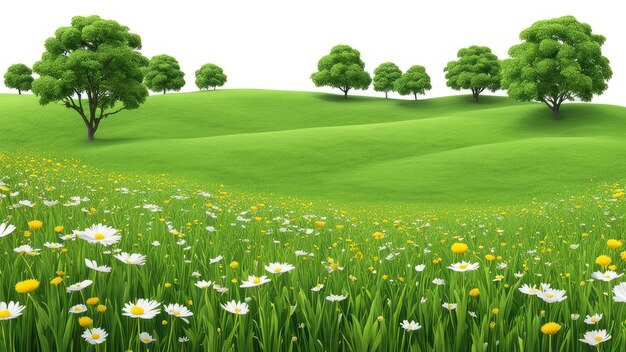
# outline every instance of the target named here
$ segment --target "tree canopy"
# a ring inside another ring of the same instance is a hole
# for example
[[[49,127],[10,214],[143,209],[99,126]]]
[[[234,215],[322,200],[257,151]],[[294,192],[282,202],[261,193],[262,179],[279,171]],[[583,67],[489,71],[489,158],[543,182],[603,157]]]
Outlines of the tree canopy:
[[[458,61],[450,61],[444,69],[447,86],[455,90],[466,89],[471,89],[474,102],[478,102],[479,94],[486,89],[493,92],[500,88],[500,83],[501,79],[500,72],[500,62],[496,55],[492,53],[491,49],[485,46],[472,46],[460,49],[457,54]]]
[[[155,92],[162,92],[165,94],[167,90],[174,91],[178,91],[185,85],[184,74],[180,69],[180,66],[178,62],[174,57],[167,55],[156,55],[150,59],[148,66],[144,69],[145,78],[144,82],[147,88]]]
[[[4,83],[7,88],[17,89],[20,95],[23,91],[28,91],[32,89],[32,83],[34,79],[32,76],[32,70],[27,66],[23,64],[12,64],[7,70],[4,76]]]
[[[359,51],[356,50],[347,45],[337,45],[331,49],[330,54],[321,58],[318,63],[318,71],[311,75],[311,79],[317,87],[326,86],[340,89],[344,94],[346,98],[350,89],[367,89],[371,83],[371,78],[368,72],[364,71],[365,63],[361,60]]]
[[[199,89],[208,89],[211,87],[215,90],[216,87],[221,87],[226,83],[227,79],[227,75],[224,73],[222,68],[214,64],[209,63],[201,66],[195,73],[196,78],[195,83]]]
[[[71,26],[58,28],[53,37],[47,39],[41,61],[34,64],[34,71],[41,76],[33,81],[33,92],[39,97],[39,101],[43,106],[52,102],[62,101],[66,107],[75,110],[81,116],[88,130],[88,139],[92,140],[102,120],[127,109],[134,109],[144,102],[148,92],[143,83],[142,69],[149,61],[137,50],[141,48],[141,38],[115,21],[102,19],[98,16],[80,17],[72,17]]]
[[[553,111],[555,119],[560,119],[560,108],[562,101],[578,99],[585,101],[591,101],[594,94],[602,94],[608,87],[608,81],[612,76],[609,60],[602,55],[601,48],[605,41],[605,36],[594,34],[588,24],[578,22],[572,15],[553,19],[539,21],[520,33],[522,43],[511,47],[509,51],[510,58],[503,62],[502,73],[502,84],[508,91],[509,96],[519,101],[539,101],[544,103]]]
[[[388,96],[388,92],[394,90],[394,84],[397,79],[401,77],[402,73],[398,66],[391,62],[387,62],[379,65],[374,71],[373,86],[375,91],[380,92],[385,92],[385,98],[389,97]]]
[[[414,65],[409,68],[402,76],[395,81],[394,88],[400,95],[406,95],[413,94],[416,101],[417,99],[417,94],[424,94],[428,90],[432,89],[430,81],[430,77],[426,72],[424,66]]]

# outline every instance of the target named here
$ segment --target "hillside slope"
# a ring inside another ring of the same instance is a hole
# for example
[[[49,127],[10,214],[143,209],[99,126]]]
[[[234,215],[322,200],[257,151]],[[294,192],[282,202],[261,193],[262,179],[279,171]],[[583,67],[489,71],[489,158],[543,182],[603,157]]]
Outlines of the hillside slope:
[[[316,93],[252,90],[224,90],[219,91],[151,96],[141,109],[121,113],[102,123],[94,143],[85,142],[85,129],[77,114],[59,105],[39,106],[33,96],[0,95],[0,151],[29,150],[73,156],[102,168],[167,173],[255,192],[272,192],[310,199],[430,203],[507,203],[526,202],[534,197],[545,199],[560,194],[576,193],[598,183],[618,181],[626,174],[623,158],[626,153],[626,107],[586,104],[564,104],[561,121],[554,121],[548,109],[539,104],[520,104],[503,97],[484,97],[479,104],[473,104],[468,95],[413,101],[358,97],[343,97]]]

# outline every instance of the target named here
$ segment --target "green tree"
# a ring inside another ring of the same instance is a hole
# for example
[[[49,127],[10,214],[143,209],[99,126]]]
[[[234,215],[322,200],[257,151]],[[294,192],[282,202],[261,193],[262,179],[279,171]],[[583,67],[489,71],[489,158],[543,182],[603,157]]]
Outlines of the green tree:
[[[42,105],[60,101],[68,108],[75,110],[82,118],[87,128],[89,141],[93,140],[101,121],[126,109],[134,109],[144,102],[148,93],[143,83],[143,76],[141,68],[147,65],[148,60],[140,54],[141,40],[139,36],[129,32],[128,28],[114,21],[102,19],[98,16],[78,17],[72,18],[71,27],[61,27],[56,30],[55,36],[47,39],[41,61],[34,64],[34,71],[41,76],[33,82],[33,91]]]
[[[385,98],[389,97],[388,96],[388,92],[394,90],[394,84],[397,79],[401,77],[402,73],[398,66],[391,62],[387,62],[378,66],[374,71],[373,86],[375,91],[380,92],[385,92]]]
[[[467,89],[471,89],[473,97],[473,101],[477,103],[479,98],[479,94],[486,89],[494,92],[500,88],[500,83],[501,79],[500,72],[500,62],[496,55],[492,53],[490,48],[483,46],[472,46],[460,49],[457,54],[458,61],[450,61],[444,69],[447,86],[455,90]]]
[[[601,47],[605,41],[605,36],[594,34],[588,24],[578,22],[572,15],[559,18],[539,21],[520,33],[522,43],[511,47],[509,51],[510,58],[502,63],[502,86],[508,90],[508,96],[519,101],[537,101],[545,103],[553,112],[555,119],[560,120],[560,106],[566,100],[579,99],[586,102],[591,101],[594,94],[602,94],[608,87],[607,81],[612,77],[612,71],[607,58],[602,55]]]
[[[406,95],[413,94],[416,101],[417,99],[417,94],[425,94],[426,91],[431,89],[430,76],[426,72],[424,67],[419,65],[413,65],[403,75],[395,81],[394,88],[400,95]]]
[[[195,83],[199,89],[208,89],[213,86],[213,90],[224,85],[227,80],[227,75],[224,74],[223,69],[218,66],[214,64],[209,63],[202,66],[195,73],[196,78]]]
[[[4,76],[4,83],[6,87],[16,89],[21,96],[22,91],[28,91],[32,89],[32,83],[34,79],[32,76],[32,70],[27,66],[23,64],[15,64],[10,66]]]
[[[318,63],[318,71],[311,75],[311,79],[317,87],[326,86],[340,89],[344,94],[346,98],[350,89],[359,89],[364,90],[368,88],[371,83],[371,78],[368,72],[364,71],[365,63],[361,60],[359,51],[356,50],[347,45],[337,45],[331,49],[330,54],[321,58]]]
[[[179,91],[185,84],[184,73],[180,70],[180,66],[178,62],[174,57],[167,55],[158,55],[151,58],[148,65],[144,70],[145,78],[144,82],[148,89],[165,94],[167,90]]]

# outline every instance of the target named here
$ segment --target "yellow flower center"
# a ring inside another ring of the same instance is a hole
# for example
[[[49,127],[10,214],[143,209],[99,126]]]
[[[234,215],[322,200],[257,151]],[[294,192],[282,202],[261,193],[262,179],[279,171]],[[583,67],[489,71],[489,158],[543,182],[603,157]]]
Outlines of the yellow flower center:
[[[180,316],[181,312],[180,314],[180,311],[176,310],[173,310],[172,313],[176,316]]]
[[[411,324],[409,324],[408,327],[408,329],[413,329],[413,325]]]
[[[595,341],[599,342],[603,340],[604,339],[600,336],[597,336],[593,339],[595,339]]]
[[[96,233],[94,236],[95,239],[97,240],[101,240],[105,239],[105,236],[101,233]]]
[[[10,316],[11,314],[11,312],[7,310],[1,310],[0,313],[0,318],[6,318]]]
[[[604,277],[604,278],[608,278],[606,279],[610,278],[610,275],[609,274],[605,274]]]
[[[133,306],[130,310],[131,313],[135,315],[142,315],[144,312],[144,308],[143,308],[139,306]]]
[[[462,264],[458,266],[460,267],[458,268],[465,269],[466,269],[468,265],[466,264]]]
[[[94,333],[91,335],[92,339],[97,340],[101,337],[100,336],[98,333]]]
[[[597,323],[597,319],[596,318],[592,318],[591,321],[593,323]]]
[[[253,281],[255,285],[256,284],[259,284],[261,281],[261,279],[257,277],[255,277]]]
[[[150,339],[146,337],[146,338],[143,339],[143,342],[148,343],[151,341]]]
[[[241,308],[239,307],[237,307],[234,309],[235,313],[239,313],[241,310]]]
[[[552,294],[546,294],[546,297],[548,298],[552,298],[555,296]]]
[[[282,267],[280,266],[278,266],[274,268],[274,272],[277,273],[282,271]]]
[[[131,260],[130,259],[126,259],[125,263],[126,261],[126,264],[132,264]]]

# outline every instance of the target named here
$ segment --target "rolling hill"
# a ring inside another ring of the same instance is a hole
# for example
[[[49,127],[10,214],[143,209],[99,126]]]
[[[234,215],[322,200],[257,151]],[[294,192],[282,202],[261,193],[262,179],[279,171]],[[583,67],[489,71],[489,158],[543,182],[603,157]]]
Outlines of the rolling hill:
[[[77,114],[59,105],[39,106],[34,96],[0,95],[0,152],[31,151],[72,156],[104,169],[170,174],[213,184],[222,183],[236,190],[277,194],[338,202],[370,202],[446,204],[525,203],[534,198],[545,199],[581,192],[600,183],[612,183],[623,178],[626,168],[623,158],[626,152],[626,107],[591,104],[567,104],[562,107],[562,121],[554,121],[549,110],[541,104],[521,104],[504,97],[481,97],[480,104],[472,104],[470,96],[456,96],[415,101],[350,96],[347,100],[340,96],[317,93],[257,90],[222,90],[216,91],[151,96],[139,110],[124,112],[103,121],[93,143],[87,143],[85,128]]]

